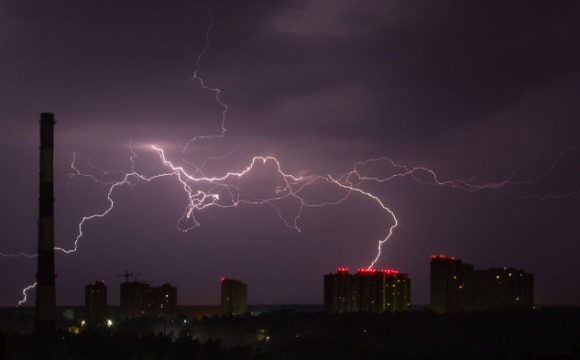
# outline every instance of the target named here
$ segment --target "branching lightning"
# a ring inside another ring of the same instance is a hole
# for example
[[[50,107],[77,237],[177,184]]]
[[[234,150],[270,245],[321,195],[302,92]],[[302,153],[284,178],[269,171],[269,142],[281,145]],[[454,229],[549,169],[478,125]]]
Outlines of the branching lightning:
[[[535,198],[540,200],[569,197],[580,195],[580,190],[566,193],[542,195],[534,194],[524,196],[508,191],[508,186],[527,185],[539,182],[555,168],[563,155],[573,149],[562,151],[550,167],[533,179],[524,181],[513,181],[514,177],[519,170],[519,166],[503,181],[495,183],[486,183],[473,178],[466,180],[440,180],[435,171],[426,167],[410,167],[398,164],[386,157],[375,158],[355,163],[351,171],[341,175],[296,176],[283,172],[280,162],[274,156],[255,156],[247,166],[236,172],[230,171],[218,177],[209,177],[204,174],[204,167],[210,161],[217,161],[225,158],[236,152],[239,146],[222,156],[209,157],[198,165],[187,160],[187,151],[191,144],[201,139],[219,139],[225,137],[228,103],[220,99],[220,88],[208,86],[199,75],[200,64],[210,45],[210,33],[214,23],[214,19],[208,7],[195,5],[206,10],[211,20],[205,35],[206,41],[203,50],[199,53],[191,78],[178,82],[184,84],[196,82],[205,90],[215,94],[215,100],[222,109],[220,129],[218,133],[213,135],[198,135],[187,141],[181,153],[183,166],[176,165],[166,157],[164,149],[155,145],[150,146],[151,151],[156,152],[165,171],[149,176],[139,172],[135,161],[138,155],[129,143],[131,168],[127,173],[121,170],[106,171],[87,162],[86,166],[100,175],[94,175],[80,171],[77,166],[76,154],[74,153],[68,182],[79,177],[88,179],[107,188],[108,207],[103,211],[82,218],[78,225],[78,232],[71,249],[55,246],[55,250],[68,254],[76,252],[79,248],[79,242],[83,235],[83,226],[88,221],[107,216],[114,208],[113,195],[116,189],[125,186],[132,187],[141,182],[151,182],[163,178],[174,178],[184,191],[187,201],[187,205],[182,215],[177,221],[177,229],[185,233],[201,225],[196,218],[196,213],[212,207],[221,208],[232,208],[249,205],[269,205],[276,209],[279,217],[288,228],[301,232],[298,223],[304,208],[319,208],[341,204],[351,196],[357,194],[378,204],[386,213],[390,224],[388,232],[383,238],[378,240],[376,255],[367,268],[373,268],[381,256],[382,245],[392,237],[399,222],[393,210],[385,205],[379,197],[360,188],[366,182],[386,183],[396,178],[409,178],[420,184],[458,189],[469,192],[476,192],[486,190],[494,190],[523,199]],[[266,196],[253,195],[247,192],[239,182],[259,166],[273,166],[277,183],[275,187],[266,191]],[[335,200],[320,202],[308,201],[305,190],[314,185],[320,183],[334,187],[341,192]],[[395,171],[390,176],[372,176],[368,175],[374,167],[383,164]],[[280,205],[290,202],[298,204],[298,209],[291,219],[284,216]],[[35,287],[36,283],[22,289],[23,299],[18,302],[19,307],[27,301],[27,291]],[[0,256],[35,258],[36,254],[0,254]],[[113,177],[119,177],[115,181],[107,180]],[[188,171],[186,167],[193,167],[193,171]]]

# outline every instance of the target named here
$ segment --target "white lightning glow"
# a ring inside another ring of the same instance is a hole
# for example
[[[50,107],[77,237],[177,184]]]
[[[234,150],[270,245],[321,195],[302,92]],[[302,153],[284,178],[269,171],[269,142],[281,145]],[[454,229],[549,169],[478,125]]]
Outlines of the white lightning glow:
[[[36,287],[37,283],[35,281],[35,283],[29,286],[25,287],[22,291],[23,299],[19,301],[17,306],[21,306],[23,304],[27,301],[27,291]]]

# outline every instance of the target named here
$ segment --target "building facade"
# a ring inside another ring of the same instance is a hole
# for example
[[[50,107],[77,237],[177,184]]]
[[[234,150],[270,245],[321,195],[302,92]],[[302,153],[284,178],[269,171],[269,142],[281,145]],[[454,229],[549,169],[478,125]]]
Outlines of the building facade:
[[[222,314],[225,314],[239,316],[245,314],[247,311],[247,284],[243,283],[239,280],[225,278],[221,278],[221,298]]]
[[[337,273],[324,275],[324,304],[325,312],[330,313],[361,312],[369,312],[378,313],[404,311],[410,309],[411,283],[407,274],[402,274],[395,270],[385,270],[379,271],[372,269],[358,269],[357,274],[350,274],[348,268],[339,268]]]
[[[431,309],[438,313],[508,308],[534,308],[534,276],[524,271],[511,268],[491,268],[487,270],[475,270],[472,265],[464,263],[460,260],[442,255],[432,255],[431,260]]]
[[[126,282],[121,284],[120,289],[120,316],[122,320],[136,318],[144,316],[151,316],[152,310],[152,293],[150,285],[142,282],[134,281],[132,282]]]
[[[154,307],[154,316],[163,317],[169,319],[173,319],[176,317],[177,297],[177,288],[172,286],[168,283],[164,283],[160,287],[152,288],[155,299],[153,303]]]
[[[336,274],[325,275],[324,280],[324,304],[325,312],[337,312],[341,313],[346,312],[355,312],[359,310],[359,305],[357,301],[359,295],[358,291],[358,287],[353,276],[349,273],[347,268],[339,268]]]
[[[475,277],[477,286],[475,290],[475,301],[474,306],[475,310],[495,309],[506,308],[533,308],[534,304],[534,276],[521,270],[506,267],[502,268],[491,268],[487,270],[475,270]]]
[[[431,259],[431,279],[430,283],[431,307],[437,313],[461,311],[469,311],[473,310],[474,298],[474,267],[470,264],[464,263],[460,260],[453,257],[447,257],[443,255],[436,256],[432,254]]]
[[[384,312],[397,312],[410,310],[411,298],[411,281],[406,273],[400,273],[395,270],[383,270],[384,291],[385,297],[384,304]]]
[[[95,284],[90,284],[85,286],[85,308],[87,320],[87,323],[91,325],[96,325],[105,324],[107,317],[107,287],[104,281],[96,281]]]
[[[153,316],[171,319],[176,317],[177,297],[177,288],[165,282],[162,286],[156,287],[152,287],[146,283],[136,281],[132,282],[126,282],[121,284],[121,292],[120,315],[121,319],[130,319],[145,316]]]

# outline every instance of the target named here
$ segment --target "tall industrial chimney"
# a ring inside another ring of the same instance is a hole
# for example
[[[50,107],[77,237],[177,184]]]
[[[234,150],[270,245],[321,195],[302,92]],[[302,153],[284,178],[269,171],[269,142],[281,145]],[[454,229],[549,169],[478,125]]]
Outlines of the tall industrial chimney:
[[[40,121],[41,128],[40,135],[40,186],[38,230],[38,261],[36,303],[36,332],[41,333],[50,333],[56,330],[56,304],[55,281],[54,242],[54,200],[53,177],[54,119],[54,113],[42,113]]]

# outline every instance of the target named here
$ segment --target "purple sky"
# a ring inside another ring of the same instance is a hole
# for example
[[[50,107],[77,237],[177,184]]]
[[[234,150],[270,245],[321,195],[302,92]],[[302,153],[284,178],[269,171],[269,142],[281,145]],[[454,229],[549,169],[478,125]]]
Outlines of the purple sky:
[[[245,169],[254,155],[276,155],[287,175],[338,176],[351,170],[355,162],[386,155],[399,164],[432,168],[441,181],[474,177],[486,182],[501,183],[520,165],[513,181],[531,180],[550,167],[560,152],[580,144],[580,45],[579,3],[551,2],[538,6],[522,0],[477,2],[396,0],[220,1],[208,2],[215,21],[198,73],[208,86],[221,88],[221,100],[230,102],[224,139],[200,141],[189,147],[185,158],[193,162],[237,150],[224,160],[210,162],[205,173],[211,177]],[[81,218],[107,209],[107,187],[79,177],[67,181],[75,151],[80,171],[91,172],[86,162],[108,170],[131,171],[129,143],[137,153],[136,168],[149,175],[164,169],[149,144],[165,148],[169,160],[184,166],[180,152],[191,137],[220,133],[221,109],[212,92],[202,89],[198,82],[178,83],[191,77],[212,19],[195,1],[0,1],[0,106],[3,126],[0,135],[0,187],[3,191],[0,227],[0,253],[35,252],[37,239],[39,113],[54,112],[58,120],[55,131],[56,246],[72,248]],[[102,278],[109,286],[109,303],[119,304],[119,275],[126,269],[144,274],[139,279],[178,286],[180,304],[218,304],[221,276],[238,278],[249,284],[249,303],[322,303],[322,276],[340,267],[367,267],[375,257],[377,244],[393,224],[392,217],[369,198],[355,193],[338,206],[304,210],[298,222],[301,232],[286,227],[274,207],[241,205],[233,209],[210,208],[196,214],[201,226],[184,234],[175,228],[188,199],[175,176],[114,190],[115,207],[105,218],[86,221],[76,254],[56,254],[58,305],[83,304],[84,285]],[[377,267],[396,268],[412,277],[412,303],[425,304],[429,301],[429,254],[451,254],[480,268],[509,265],[535,273],[537,303],[579,304],[580,196],[524,200],[493,189],[476,192],[421,184],[408,177],[384,183],[364,182],[356,186],[375,195],[396,214],[400,224],[384,247]],[[564,153],[554,169],[535,184],[502,188],[517,196],[563,194],[580,190],[580,148]],[[0,306],[11,306],[21,299],[20,289],[34,281],[36,260],[0,258]],[[260,192],[278,181],[267,167],[249,177],[245,188]],[[336,186],[312,187],[311,199],[337,199]],[[380,163],[371,170],[383,176],[391,170]],[[291,216],[296,206],[289,201],[282,216]]]

